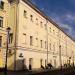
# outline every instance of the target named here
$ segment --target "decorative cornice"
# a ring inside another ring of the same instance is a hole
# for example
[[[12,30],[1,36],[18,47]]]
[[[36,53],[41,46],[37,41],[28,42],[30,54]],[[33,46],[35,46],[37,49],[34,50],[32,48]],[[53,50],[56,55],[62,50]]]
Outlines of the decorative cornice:
[[[8,0],[9,3],[13,3],[14,2],[19,3],[19,0]]]
[[[68,34],[60,27],[58,27],[60,26],[56,23],[50,18],[42,11],[35,5],[30,1],[32,0],[21,0],[27,4],[37,12],[47,20],[54,25],[65,34],[73,41],[75,42],[75,39],[74,39]]]

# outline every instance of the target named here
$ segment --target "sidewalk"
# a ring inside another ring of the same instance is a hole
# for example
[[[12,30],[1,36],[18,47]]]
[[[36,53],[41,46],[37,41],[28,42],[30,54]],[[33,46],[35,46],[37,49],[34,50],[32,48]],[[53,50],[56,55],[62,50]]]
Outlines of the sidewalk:
[[[51,69],[43,70],[39,70],[37,71],[38,70],[32,71],[9,71],[8,70],[7,75],[63,75],[73,72],[75,72],[75,68],[67,68],[63,69],[57,69],[49,70]],[[0,75],[4,75],[4,72],[0,72]]]

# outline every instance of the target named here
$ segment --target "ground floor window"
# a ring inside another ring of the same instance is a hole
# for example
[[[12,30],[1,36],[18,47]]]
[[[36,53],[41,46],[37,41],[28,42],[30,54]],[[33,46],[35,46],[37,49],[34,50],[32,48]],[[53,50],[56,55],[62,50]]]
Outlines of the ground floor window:
[[[27,69],[26,60],[24,57],[23,62],[23,68],[26,69]]]
[[[40,59],[40,65],[43,70],[44,68],[43,63],[43,59]]]
[[[52,64],[52,60],[50,60],[51,65]]]
[[[54,66],[56,69],[56,59],[54,59]]]
[[[47,65],[47,60],[45,60],[45,68]]]
[[[29,70],[32,70],[33,58],[29,58]]]

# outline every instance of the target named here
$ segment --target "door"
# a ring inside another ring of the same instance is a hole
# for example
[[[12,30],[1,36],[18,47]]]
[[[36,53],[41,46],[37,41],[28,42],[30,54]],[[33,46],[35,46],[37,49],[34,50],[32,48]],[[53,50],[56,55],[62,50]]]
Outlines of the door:
[[[56,59],[54,59],[54,66],[56,69]]]
[[[43,61],[44,60],[40,59],[40,66],[43,66]]]
[[[33,60],[32,58],[29,58],[29,70],[32,70]]]

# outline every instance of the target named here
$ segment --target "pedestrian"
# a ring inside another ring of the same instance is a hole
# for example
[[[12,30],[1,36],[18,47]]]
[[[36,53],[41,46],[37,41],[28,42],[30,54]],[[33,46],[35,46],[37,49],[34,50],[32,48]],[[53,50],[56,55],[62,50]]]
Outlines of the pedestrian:
[[[53,67],[51,63],[49,63],[48,66],[50,69]]]
[[[45,69],[43,65],[40,66],[42,67],[40,68]]]
[[[29,66],[29,70],[32,70],[32,67],[30,63]]]

